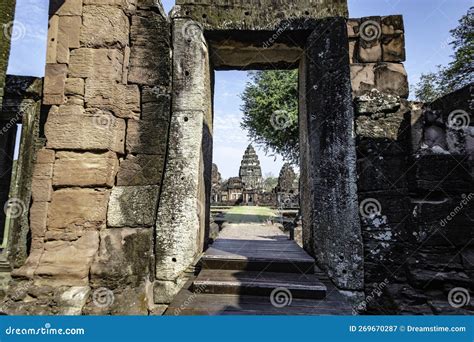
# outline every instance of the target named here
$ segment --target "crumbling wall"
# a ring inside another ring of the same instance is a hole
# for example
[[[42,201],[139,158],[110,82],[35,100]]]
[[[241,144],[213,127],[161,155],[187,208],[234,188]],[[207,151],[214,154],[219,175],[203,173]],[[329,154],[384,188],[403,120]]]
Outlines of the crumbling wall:
[[[402,62],[405,58],[403,24],[402,17],[372,17],[349,21],[349,31],[351,38],[352,78],[356,116],[359,204],[364,239],[365,299],[354,306],[354,313],[370,312],[381,314],[432,314],[456,312],[461,314],[470,304],[458,310],[452,305],[453,289],[460,287],[466,291],[472,290],[472,214],[472,205],[467,198],[472,191],[472,168],[469,164],[469,135],[449,127],[449,115],[457,109],[463,119],[468,111],[470,96],[465,89],[462,96],[454,95],[431,104],[431,109],[423,108],[421,104],[408,102],[408,84]],[[457,217],[447,219],[454,209]]]
[[[170,117],[171,68],[170,23],[159,2],[148,0],[57,0],[51,2],[43,104],[48,113],[44,129],[46,144],[37,154],[33,173],[32,200],[29,217],[31,230],[31,249],[24,265],[12,272],[14,279],[3,309],[10,313],[35,314],[146,314],[153,312],[152,285],[154,278],[154,229],[165,161]]]

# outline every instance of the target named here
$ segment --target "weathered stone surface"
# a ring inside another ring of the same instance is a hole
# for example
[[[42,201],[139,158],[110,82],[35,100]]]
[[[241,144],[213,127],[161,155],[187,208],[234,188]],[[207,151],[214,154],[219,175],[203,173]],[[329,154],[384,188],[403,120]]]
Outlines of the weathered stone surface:
[[[169,123],[171,114],[171,96],[167,94],[163,94],[158,88],[143,87],[142,96],[141,100],[142,104],[142,108],[141,119],[145,121],[156,121]]]
[[[83,46],[92,47],[105,47],[117,45],[123,47],[128,44],[129,34],[129,24],[128,19],[122,9],[110,6],[91,6],[84,6],[83,13],[83,19],[80,39]]]
[[[49,203],[45,202],[38,202],[34,201],[30,209],[30,227],[32,239],[43,238],[45,234],[47,225],[47,217],[48,213]]]
[[[388,62],[401,62],[405,61],[406,57],[405,52],[405,39],[403,34],[400,35],[384,37],[382,43],[383,57],[383,61]]]
[[[166,143],[168,132],[168,126],[167,122],[136,120],[129,120],[128,122],[126,142],[126,149],[128,153],[151,154],[164,155],[166,150]]]
[[[57,46],[58,42],[59,24],[59,15],[54,15],[50,17],[48,24],[47,50],[46,59],[46,64],[53,64],[57,63]]]
[[[75,95],[84,96],[85,92],[85,83],[83,79],[81,78],[68,78],[67,80],[66,78],[65,90],[65,94],[68,95]]]
[[[175,281],[171,281],[161,280],[155,281],[153,290],[154,292],[154,304],[166,304],[171,303],[174,298],[179,291],[184,285],[186,281],[185,279],[178,279]],[[157,276],[160,277],[159,273]]]
[[[124,153],[125,127],[125,123],[123,119],[116,118],[110,113],[96,109],[89,109],[85,110],[80,106],[62,106],[58,108],[52,108],[45,126],[45,132],[47,139],[47,147],[57,149],[88,150],[100,150],[105,151],[110,150],[120,153]]]
[[[113,187],[109,203],[107,218],[107,223],[109,227],[148,227],[154,225],[159,193],[159,186],[136,186],[132,187]]]
[[[40,260],[39,265],[35,272],[37,278],[36,283],[52,283],[56,285],[83,286],[88,284],[88,278],[94,255],[96,254],[99,246],[99,233],[94,231],[87,231],[75,241],[49,241],[45,243],[45,248]]]
[[[44,94],[43,103],[47,105],[53,105],[60,104],[64,103],[65,99],[64,95],[65,83],[66,79],[67,65],[63,64],[47,64],[46,67],[44,83]]]
[[[116,83],[106,80],[87,79],[86,83],[85,100],[88,107],[94,107],[112,111],[117,117],[137,119],[140,117],[140,93],[137,85],[125,85]]]
[[[473,191],[473,180],[472,175],[469,171],[470,169],[467,158],[462,156],[448,155],[426,155],[422,156],[417,156],[410,165],[410,179],[413,189],[422,189],[430,191],[435,188],[446,193],[464,193]]]
[[[382,25],[382,33],[385,35],[393,35],[402,34],[404,31],[404,27],[403,16],[399,15],[390,15],[392,16],[388,16],[382,17],[381,23]]]
[[[98,154],[91,153],[59,152],[55,155],[57,159],[55,163],[53,181],[55,186],[104,186],[113,187],[115,178],[118,167],[118,160],[115,152],[110,152]]]
[[[152,185],[160,185],[164,169],[165,155],[140,155],[130,155],[120,163],[120,167],[117,176],[117,186],[129,186]]]
[[[351,72],[351,80],[352,84],[353,96],[359,96],[375,88],[375,76],[373,68],[373,64],[353,64],[350,66]]]
[[[137,0],[82,0],[84,1],[84,5],[104,5],[117,6],[125,10],[129,11],[135,8],[137,3]]]
[[[42,148],[44,149],[39,150],[36,155],[36,163],[39,164],[50,164],[54,163],[55,159],[55,151],[46,149]]]
[[[81,315],[83,308],[89,296],[91,290],[89,286],[73,286],[58,295],[58,304],[61,308],[61,315]]]
[[[208,127],[204,125],[205,118],[211,111],[212,105],[210,84],[210,67],[207,47],[200,32],[187,40],[183,37],[185,25],[189,25],[190,21],[186,20],[175,20],[173,28],[173,44],[175,48],[173,56],[173,87],[181,90],[173,99],[173,110],[170,127],[168,154],[156,224],[156,275],[159,280],[175,280],[179,278],[200,251],[202,245],[200,241],[201,231],[204,227],[199,215],[199,205],[197,199],[201,197],[200,188],[204,189],[202,166],[203,161],[202,150],[205,131]],[[184,65],[195,65],[198,66],[188,70]],[[206,166],[211,170],[211,165]]]
[[[57,42],[57,50],[56,55],[57,63],[69,63],[70,51],[71,48],[80,48],[79,34],[80,36],[80,29],[82,21],[80,16],[61,16],[59,19]]]
[[[154,86],[159,85],[168,87],[170,83],[171,67],[171,53],[170,40],[171,34],[170,27],[170,23],[163,18],[160,14],[154,13],[148,13],[147,16],[138,15],[132,16],[131,35],[131,43],[130,64],[128,78],[129,82],[134,83]]]
[[[120,81],[122,76],[122,71],[123,55],[118,49],[101,49],[81,48],[71,51],[69,68],[68,73],[69,77],[82,78],[90,78]]]
[[[409,93],[407,74],[402,63],[366,63],[364,64],[355,64],[351,65],[351,77],[353,92],[354,96],[359,96],[375,88],[379,91],[399,96],[403,98],[407,98]]]
[[[100,246],[91,268],[91,282],[94,287],[104,287],[112,289],[128,286],[139,286],[147,280],[153,270],[149,270],[153,257],[153,236],[152,229],[132,228],[121,228],[119,229],[108,229],[100,232]]]
[[[52,187],[52,180],[50,179],[40,179],[36,177],[33,177],[32,182],[32,197],[33,201],[40,202],[47,202],[51,200],[51,195],[53,190]]]
[[[380,91],[384,92],[388,92],[399,96],[403,98],[408,98],[409,92],[408,81],[407,74],[403,65],[399,63],[381,63],[376,66],[374,70],[375,76],[375,80],[376,88]]]
[[[60,189],[53,193],[48,215],[48,229],[63,229],[72,230],[80,228],[89,229],[99,229],[105,227],[106,219],[107,205],[109,198],[109,191],[104,190],[86,189]]]

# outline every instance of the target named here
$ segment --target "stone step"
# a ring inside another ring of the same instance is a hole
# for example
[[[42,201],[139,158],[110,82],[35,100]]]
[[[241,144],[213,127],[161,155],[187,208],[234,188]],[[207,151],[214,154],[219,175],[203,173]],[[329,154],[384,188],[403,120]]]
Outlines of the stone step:
[[[284,297],[289,296],[296,298],[315,299],[325,299],[327,290],[326,287],[315,275],[309,274],[284,273],[264,272],[253,272],[230,270],[202,270],[193,283],[191,289],[194,293],[205,294],[221,294],[242,295],[271,296],[273,291],[275,291],[275,300],[278,301],[278,292]]]

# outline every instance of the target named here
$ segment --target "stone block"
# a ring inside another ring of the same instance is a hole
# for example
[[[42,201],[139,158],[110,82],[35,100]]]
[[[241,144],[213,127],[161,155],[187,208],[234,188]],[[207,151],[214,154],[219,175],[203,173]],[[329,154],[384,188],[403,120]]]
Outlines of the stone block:
[[[97,252],[99,245],[99,233],[95,231],[87,231],[75,241],[47,241],[37,269],[36,268],[35,274],[38,278],[35,283],[53,283],[57,286],[61,285],[78,286],[83,286],[88,285],[90,268],[94,256]]]
[[[32,176],[34,178],[43,180],[47,180],[52,178],[53,170],[53,164],[51,163],[37,163],[34,167]]]
[[[47,47],[46,64],[53,64],[57,63],[57,48],[59,28],[59,16],[55,15],[50,17],[48,25]]]
[[[57,63],[69,63],[70,51],[71,48],[79,48],[80,46],[79,35],[80,37],[80,29],[82,21],[80,16],[61,16],[59,20],[58,34],[57,41],[57,52],[56,56],[57,60]]]
[[[47,64],[46,66],[44,82],[44,93],[43,104],[49,105],[63,104],[65,99],[64,94],[67,69],[67,64]]]
[[[50,164],[54,163],[55,159],[55,152],[56,151],[43,148],[38,151],[36,155],[36,163],[39,164]]]
[[[140,119],[140,93],[137,85],[125,85],[105,80],[87,79],[86,83],[85,100],[88,107],[94,107],[111,111],[118,117],[123,118]]]
[[[128,122],[126,142],[126,149],[128,153],[165,155],[166,151],[166,145],[168,133],[168,123],[166,122],[129,120]]]
[[[388,190],[400,188],[407,188],[407,184],[406,177],[400,177],[407,172],[407,168],[405,158],[366,157],[357,159],[358,183],[358,191],[367,191]]]
[[[365,43],[362,39],[361,42],[358,46],[357,61],[357,62],[364,63],[371,63],[378,62],[382,61],[382,46],[380,42],[378,42],[370,44]]]
[[[354,38],[359,37],[359,32],[360,20],[356,19],[349,19],[347,22],[348,33],[348,37],[350,38]]]
[[[391,93],[399,96],[403,98],[408,98],[409,93],[408,80],[406,71],[402,63],[380,63],[375,66],[374,72],[375,74],[375,81],[376,87],[379,91]]]
[[[129,186],[152,185],[160,185],[161,183],[164,168],[165,156],[163,155],[143,155],[141,154],[135,155],[129,154],[126,159],[121,162],[117,176],[117,186]]]
[[[73,95],[84,96],[85,92],[85,83],[83,79],[81,78],[68,78],[67,80],[66,78],[65,90],[65,94],[68,95]]]
[[[383,38],[382,43],[383,56],[382,60],[385,62],[401,62],[405,61],[406,57],[405,50],[405,39],[403,34],[395,36],[387,36]]]
[[[469,171],[470,169],[468,161],[465,157],[453,155],[424,155],[422,156],[417,156],[412,162],[409,167],[410,172],[409,177],[412,188],[422,190],[433,191],[433,189],[441,190],[446,193],[464,193],[473,192],[474,188],[473,178]]]
[[[95,109],[89,109],[85,110],[80,106],[60,106],[56,113],[52,111],[49,116],[45,126],[45,134],[47,138],[47,147],[56,149],[113,151],[120,153],[124,153],[125,128],[125,120],[116,118],[108,112]]]
[[[38,202],[34,201],[30,208],[29,214],[30,216],[30,227],[32,239],[39,238],[43,238],[45,235],[47,224],[47,218],[49,203],[45,202]]]
[[[38,202],[48,202],[51,200],[51,196],[53,191],[52,186],[52,181],[49,177],[49,179],[41,179],[34,177],[33,176],[31,188],[32,190],[32,197],[33,201]]]
[[[109,199],[109,191],[105,190],[87,189],[60,189],[53,193],[48,215],[48,229],[64,229],[75,230],[83,228],[86,229],[99,229],[105,227],[106,219],[107,204]]]
[[[381,21],[382,27],[382,33],[385,35],[394,35],[403,34],[404,32],[404,27],[403,16],[401,15],[390,15],[392,16],[388,16],[382,17]]]
[[[374,64],[371,63],[367,64],[353,64],[350,66],[351,74],[351,80],[352,86],[353,96],[358,96],[370,91],[375,87],[375,83]]]
[[[53,182],[55,186],[78,186],[82,187],[93,186],[104,186],[111,187],[113,186],[118,167],[118,160],[115,152],[99,153],[86,153],[64,152],[58,152],[56,155],[57,159],[55,165]]]
[[[74,78],[86,78],[103,79],[121,81],[122,77],[122,71],[123,55],[118,49],[101,49],[81,48],[71,51],[69,69],[69,77]]]
[[[116,45],[123,47],[129,44],[129,21],[122,9],[111,6],[97,6],[91,5],[89,6],[84,6],[80,40],[83,46],[92,47],[106,47]]]
[[[123,228],[119,229],[108,229],[100,232],[100,246],[91,268],[91,282],[93,286],[110,288],[114,289],[129,285],[138,286],[146,281],[150,274],[150,263],[153,257],[153,236],[152,229],[146,228]]]
[[[164,123],[170,121],[171,111],[171,96],[167,94],[159,93],[157,88],[144,87],[142,94],[142,106],[141,119],[147,121],[156,121]]]
[[[168,87],[170,83],[171,71],[171,53],[170,40],[171,34],[170,27],[170,23],[163,19],[162,15],[153,13],[146,17],[137,15],[132,17],[131,34],[131,43],[130,64],[128,77],[128,81],[131,83],[154,86],[158,85]]]
[[[159,186],[139,186],[125,187],[122,186],[118,187],[113,187],[108,207],[107,222],[108,227],[148,227],[154,225],[155,221],[159,192]]]

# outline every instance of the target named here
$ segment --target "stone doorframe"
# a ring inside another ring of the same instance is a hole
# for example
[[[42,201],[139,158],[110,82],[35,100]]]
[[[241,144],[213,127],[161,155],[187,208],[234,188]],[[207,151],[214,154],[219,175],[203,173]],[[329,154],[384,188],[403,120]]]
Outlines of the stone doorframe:
[[[304,248],[315,257],[319,266],[324,269],[339,288],[354,291],[363,290],[363,253],[361,228],[358,214],[355,133],[346,20],[340,17],[319,19],[285,21],[276,26],[282,29],[271,31],[234,30],[211,30],[176,11],[173,17],[173,76],[172,111],[168,155],[156,225],[156,271],[155,302],[164,302],[163,293],[170,296],[182,286],[181,276],[203,251],[206,239],[210,207],[210,176],[212,161],[212,130],[213,70],[299,68],[300,88],[301,204],[302,202]],[[274,45],[274,36],[280,43]]]

